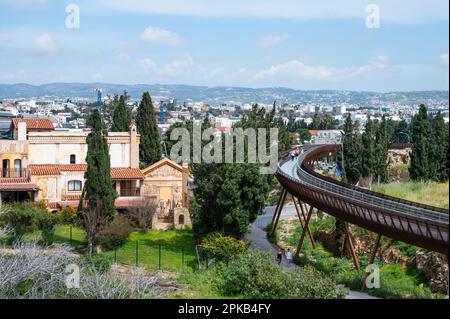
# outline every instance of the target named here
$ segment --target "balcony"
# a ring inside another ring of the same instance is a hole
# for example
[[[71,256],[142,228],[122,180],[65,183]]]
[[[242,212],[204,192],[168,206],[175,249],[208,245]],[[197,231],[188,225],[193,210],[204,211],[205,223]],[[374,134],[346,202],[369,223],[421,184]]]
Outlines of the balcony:
[[[140,197],[141,195],[141,189],[136,187],[132,187],[134,188],[121,188],[119,193],[119,197]]]
[[[27,178],[28,176],[28,170],[26,169],[0,169],[0,178]]]

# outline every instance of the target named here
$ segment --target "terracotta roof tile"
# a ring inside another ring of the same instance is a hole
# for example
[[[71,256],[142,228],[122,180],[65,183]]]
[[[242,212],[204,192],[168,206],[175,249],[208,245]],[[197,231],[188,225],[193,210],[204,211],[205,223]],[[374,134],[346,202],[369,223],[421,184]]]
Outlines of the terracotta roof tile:
[[[33,164],[28,166],[31,175],[39,176],[43,176],[47,175],[52,176],[59,175],[63,172],[72,171],[76,171],[83,172],[87,170],[87,164],[47,164],[39,165]],[[111,168],[111,175],[112,179],[117,179],[124,180],[129,179],[133,180],[138,179],[144,179],[143,173],[137,168]]]
[[[29,182],[28,178],[0,178],[0,184],[14,184],[27,183]]]
[[[112,168],[111,171],[111,175],[112,179],[144,179],[144,176],[140,169],[136,168]]]
[[[54,126],[50,119],[46,118],[13,118],[12,121],[14,128],[18,128],[18,123],[21,122],[25,122],[27,126],[27,130],[31,130],[35,129],[39,130],[40,129],[50,130],[54,130]]]
[[[39,190],[39,187],[36,185],[32,183],[19,183],[1,184],[0,182],[0,191],[35,191]]]
[[[43,165],[28,165],[28,168],[31,175],[40,176],[53,176],[60,175],[60,170],[58,166],[59,165],[51,165],[45,164]]]

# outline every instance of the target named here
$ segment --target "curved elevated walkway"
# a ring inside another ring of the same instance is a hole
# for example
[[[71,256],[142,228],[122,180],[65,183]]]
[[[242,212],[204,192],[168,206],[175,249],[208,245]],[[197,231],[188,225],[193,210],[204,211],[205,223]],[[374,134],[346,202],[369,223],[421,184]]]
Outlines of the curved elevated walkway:
[[[308,146],[296,161],[283,160],[279,164],[276,176],[280,183],[288,192],[302,201],[328,214],[381,235],[413,245],[444,254],[448,257],[449,253],[449,211],[388,196],[343,183],[317,173],[312,168],[312,163],[321,158],[337,155],[338,145],[320,145],[316,146]]]

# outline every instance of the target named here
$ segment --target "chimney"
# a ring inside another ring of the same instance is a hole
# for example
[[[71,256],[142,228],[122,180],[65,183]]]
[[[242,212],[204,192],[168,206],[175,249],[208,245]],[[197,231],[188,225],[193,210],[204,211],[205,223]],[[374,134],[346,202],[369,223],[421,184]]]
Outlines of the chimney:
[[[17,139],[20,141],[26,141],[27,139],[27,126],[26,122],[19,122],[18,124],[18,128]]]
[[[139,143],[140,137],[137,132],[137,128],[135,123],[133,121],[130,127],[130,167],[133,168],[139,168]]]

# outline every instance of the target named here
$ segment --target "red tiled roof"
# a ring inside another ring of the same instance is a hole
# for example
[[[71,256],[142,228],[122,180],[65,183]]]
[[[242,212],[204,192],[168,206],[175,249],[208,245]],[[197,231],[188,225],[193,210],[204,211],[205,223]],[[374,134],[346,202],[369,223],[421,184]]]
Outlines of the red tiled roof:
[[[40,190],[38,186],[30,182],[28,178],[0,178],[0,191],[33,191]]]
[[[81,194],[65,194],[67,195],[62,195],[62,198],[60,198],[64,201],[70,201],[79,200],[81,198]]]
[[[1,184],[0,182],[0,191],[35,191],[39,190],[39,187],[36,185],[32,183],[19,183]]]
[[[52,176],[59,175],[63,172],[72,171],[83,172],[87,170],[87,164],[47,164],[39,165],[33,164],[28,166],[31,175],[41,176],[45,176],[47,175]],[[119,179],[123,180],[128,179],[134,180],[135,179],[144,179],[144,176],[141,171],[137,168],[111,168],[111,175],[112,179]]]
[[[28,178],[0,178],[0,184],[14,184],[27,183],[29,182]]]
[[[111,171],[111,175],[112,179],[144,179],[144,176],[140,169],[136,168],[112,168]]]
[[[41,129],[48,130],[54,130],[54,126],[50,119],[46,118],[14,118],[13,117],[12,122],[14,128],[18,128],[18,123],[21,122],[25,122],[27,126],[27,130],[34,130],[32,129],[41,130]]]
[[[28,168],[31,175],[44,176],[51,176],[60,175],[61,172],[58,166],[59,165],[51,165],[45,164],[43,165],[28,165]]]
[[[143,197],[129,197],[125,198],[121,197],[122,198],[117,198],[115,201],[115,207],[119,209],[121,208],[123,209],[131,207],[139,207],[146,204],[146,199]],[[79,200],[65,200],[58,202],[57,201],[57,206],[62,208],[64,207],[68,207],[77,208],[79,204]]]
[[[87,164],[57,164],[58,168],[61,172],[74,171],[86,171],[87,169]]]

